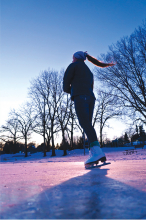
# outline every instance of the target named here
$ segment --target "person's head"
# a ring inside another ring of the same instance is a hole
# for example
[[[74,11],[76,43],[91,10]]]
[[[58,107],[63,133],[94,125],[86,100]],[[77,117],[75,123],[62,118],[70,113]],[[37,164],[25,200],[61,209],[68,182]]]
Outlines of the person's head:
[[[98,60],[95,58],[91,56],[86,52],[88,51],[84,52],[82,51],[78,51],[74,53],[73,56],[73,63],[79,60],[83,60],[82,61],[86,60],[87,57],[87,60],[94,64],[95,65],[102,68],[105,67],[113,66],[117,63],[103,63]]]
[[[86,52],[80,51],[78,51],[74,53],[73,56],[73,62],[76,62],[78,60],[84,60],[82,61],[86,60]]]
[[[73,62],[72,60],[73,63],[77,61],[78,60],[73,54]]]

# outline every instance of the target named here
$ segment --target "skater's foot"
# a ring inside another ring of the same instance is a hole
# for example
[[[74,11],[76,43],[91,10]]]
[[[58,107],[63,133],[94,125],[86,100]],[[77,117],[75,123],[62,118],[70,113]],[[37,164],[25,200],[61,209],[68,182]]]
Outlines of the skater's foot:
[[[88,169],[89,169],[92,168],[90,169],[95,168],[99,168],[99,167],[111,164],[110,162],[103,161],[105,162],[101,163],[98,164],[99,161],[97,162],[93,163],[95,162],[91,163],[85,164],[85,168]]]
[[[85,165],[88,164],[94,163],[98,163],[99,161],[104,162],[106,161],[106,157],[104,153],[100,147],[99,142],[97,141],[95,142],[94,142],[90,144],[89,157],[84,163]]]

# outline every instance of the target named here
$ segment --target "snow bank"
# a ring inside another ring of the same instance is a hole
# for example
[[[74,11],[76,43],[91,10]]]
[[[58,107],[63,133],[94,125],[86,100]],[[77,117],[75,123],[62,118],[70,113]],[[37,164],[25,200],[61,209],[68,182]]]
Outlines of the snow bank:
[[[77,150],[67,151],[67,156],[62,156],[63,154],[63,150],[56,150],[56,155],[55,157],[51,157],[52,152],[47,152],[46,154],[48,155],[45,157],[43,157],[43,153],[41,152],[36,153],[32,154],[28,153],[28,157],[26,158],[25,158],[23,153],[11,154],[4,154],[0,156],[0,163],[22,163],[20,162],[27,163],[38,163],[57,162],[82,162],[86,160],[88,156],[89,152],[87,148],[85,151],[85,156],[84,154],[84,150],[82,149],[75,149]],[[146,144],[145,147],[143,149],[139,149],[141,148],[135,150],[134,147],[128,147],[108,148],[103,148],[104,153],[105,152],[107,159],[107,161],[128,160],[145,160],[146,158]]]

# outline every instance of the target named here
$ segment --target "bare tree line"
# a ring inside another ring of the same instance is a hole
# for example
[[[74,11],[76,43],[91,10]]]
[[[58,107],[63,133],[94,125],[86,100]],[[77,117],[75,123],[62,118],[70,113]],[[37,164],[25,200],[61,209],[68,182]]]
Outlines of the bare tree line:
[[[122,117],[123,113],[127,108],[126,113],[130,117],[134,116],[135,120],[139,120],[146,124],[146,22],[142,26],[135,30],[135,32],[129,37],[125,37],[109,48],[109,52],[105,55],[102,55],[102,60],[109,62],[112,58],[118,64],[111,68],[95,68],[94,72],[96,77],[100,83],[104,83],[95,90],[95,94],[97,98],[93,118],[93,124],[96,129],[97,125],[100,129],[100,144],[103,145],[103,130],[105,126],[108,126],[109,119],[117,117]],[[39,76],[32,80],[29,90],[29,95],[31,102],[24,105],[18,110],[11,111],[9,118],[6,122],[6,124],[1,127],[0,134],[0,138],[4,141],[11,140],[15,143],[21,139],[25,139],[25,156],[27,156],[27,142],[32,132],[34,132],[42,136],[44,140],[44,156],[46,156],[46,151],[50,151],[50,145],[52,148],[52,156],[55,156],[55,149],[54,140],[55,134],[61,133],[62,137],[62,142],[64,149],[64,157],[67,153],[66,138],[70,141],[70,148],[73,149],[73,139],[75,130],[80,130],[82,134],[84,132],[78,123],[75,112],[74,106],[69,96],[64,93],[62,87],[62,81],[64,73],[62,70],[59,74],[57,71],[48,70],[41,73]]]
[[[110,88],[113,90],[114,94],[120,101],[122,106],[129,111],[130,117],[134,116],[136,120],[140,120],[141,122],[146,124],[146,19],[142,26],[135,30],[133,34],[130,35],[130,37],[124,37],[119,41],[115,44],[109,47],[109,51],[106,55],[102,55],[102,59],[105,61],[110,61],[108,60],[114,59],[117,63],[113,68],[99,69],[95,68],[95,73],[97,77],[105,86]]]
[[[21,107],[18,111],[14,110],[10,112],[10,118],[5,125],[2,126],[2,131],[1,139],[6,141],[6,137],[12,140],[16,143],[16,140],[25,139],[25,155],[27,158],[27,142],[30,135],[34,132],[43,136],[44,140],[44,156],[46,156],[46,151],[50,151],[50,144],[52,148],[52,156],[56,156],[55,155],[54,135],[59,132],[62,134],[62,144],[64,148],[64,156],[67,155],[66,136],[70,142],[70,149],[73,149],[74,132],[79,129],[83,135],[83,131],[78,122],[73,103],[68,95],[63,92],[62,85],[62,81],[64,73],[60,73],[53,71],[48,70],[43,72],[35,79],[31,81],[31,85],[29,89],[29,96],[31,100],[31,103],[27,103]],[[109,99],[109,95],[104,96],[104,92],[100,91],[97,101],[98,111],[95,107],[95,115],[93,118],[93,122],[94,126],[101,123],[100,136],[100,141],[102,146],[102,132],[105,125],[105,121],[115,116],[114,107],[111,109],[108,107],[115,103],[115,98],[110,98]],[[108,117],[106,111],[103,111],[103,106],[108,112]],[[10,134],[14,133],[11,137]],[[104,101],[110,99],[110,101]],[[15,127],[15,132],[13,131]]]

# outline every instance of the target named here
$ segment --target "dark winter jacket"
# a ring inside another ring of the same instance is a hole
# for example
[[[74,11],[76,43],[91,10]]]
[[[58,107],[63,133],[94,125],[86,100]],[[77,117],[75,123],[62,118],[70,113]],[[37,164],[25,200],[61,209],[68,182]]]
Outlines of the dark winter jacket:
[[[74,97],[80,95],[87,95],[95,97],[93,91],[93,75],[89,68],[88,67],[84,62],[83,60],[79,60],[75,62],[70,64],[66,70],[64,75],[63,82],[63,88],[64,92],[71,94],[71,99],[74,100]]]

